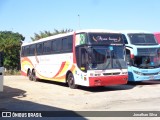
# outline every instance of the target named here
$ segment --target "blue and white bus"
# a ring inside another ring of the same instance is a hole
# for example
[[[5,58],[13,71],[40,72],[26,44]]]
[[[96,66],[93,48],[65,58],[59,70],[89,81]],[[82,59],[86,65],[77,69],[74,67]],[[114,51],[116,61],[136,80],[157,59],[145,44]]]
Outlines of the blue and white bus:
[[[126,51],[126,59],[128,66],[128,81],[138,81],[155,80],[160,80],[160,48],[155,38],[153,33],[144,31],[121,31],[124,35],[125,39]]]

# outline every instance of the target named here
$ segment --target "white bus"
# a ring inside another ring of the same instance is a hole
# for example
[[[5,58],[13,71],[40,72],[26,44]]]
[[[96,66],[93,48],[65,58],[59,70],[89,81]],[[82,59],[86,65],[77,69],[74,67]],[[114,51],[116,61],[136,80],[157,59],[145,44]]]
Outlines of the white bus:
[[[69,33],[61,34],[45,38],[29,43],[23,44],[21,48],[21,71],[22,75],[28,76],[30,80],[36,81],[38,79],[47,80],[51,80],[61,82],[68,83],[70,88],[75,88],[79,85],[84,86],[104,86],[122,84],[126,84],[128,79],[128,75],[127,66],[125,60],[125,49],[122,34],[116,32],[103,30],[82,30]]]
[[[3,83],[4,73],[3,60],[3,54],[4,53],[0,52],[0,92],[4,91],[3,90]]]

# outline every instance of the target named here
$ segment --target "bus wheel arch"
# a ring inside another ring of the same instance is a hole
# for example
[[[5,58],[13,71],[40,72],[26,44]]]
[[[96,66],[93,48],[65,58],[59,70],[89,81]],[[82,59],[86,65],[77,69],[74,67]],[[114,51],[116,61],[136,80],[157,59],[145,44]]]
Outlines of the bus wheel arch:
[[[71,71],[68,71],[66,75],[66,82],[67,82],[69,87],[72,89],[75,89],[79,86],[75,84],[75,80],[73,75]]]

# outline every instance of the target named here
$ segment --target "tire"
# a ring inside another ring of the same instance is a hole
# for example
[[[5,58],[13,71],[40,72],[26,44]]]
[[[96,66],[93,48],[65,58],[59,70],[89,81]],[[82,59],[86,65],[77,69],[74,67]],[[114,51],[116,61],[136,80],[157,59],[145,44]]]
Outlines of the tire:
[[[72,89],[76,89],[78,87],[75,83],[74,77],[72,73],[69,73],[67,79],[68,86]]]
[[[30,70],[28,72],[28,76],[29,80],[33,81],[32,80],[32,74]]]
[[[32,80],[36,82],[38,81],[37,77],[36,76],[35,70],[33,70],[32,73]]]

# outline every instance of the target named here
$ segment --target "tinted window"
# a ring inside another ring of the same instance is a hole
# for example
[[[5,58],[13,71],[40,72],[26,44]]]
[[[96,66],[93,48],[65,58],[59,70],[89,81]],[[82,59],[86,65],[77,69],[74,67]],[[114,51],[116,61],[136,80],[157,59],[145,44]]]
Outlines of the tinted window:
[[[37,44],[36,49],[38,55],[42,54],[43,48],[42,43],[38,43],[40,44]]]
[[[29,47],[30,46],[26,46],[25,49],[25,55],[28,56],[30,52]]]
[[[59,40],[56,40],[57,51],[61,51],[62,49],[62,39],[57,39]]]
[[[157,45],[157,43],[153,34],[128,34],[128,35],[130,39],[131,43],[137,45],[135,44],[140,45],[147,45],[145,44],[150,45]]]
[[[62,45],[63,51],[71,51],[72,49],[73,44],[73,40],[71,36],[67,36],[69,37],[62,39]]]
[[[60,52],[62,49],[62,40],[60,39],[55,39],[57,40],[52,40],[51,45],[52,43],[52,51],[55,52]]]
[[[73,45],[73,38],[74,37],[70,36],[68,38],[68,48],[71,52],[72,51]]]
[[[53,40],[51,44],[52,44],[52,51],[55,52],[57,48],[56,45],[56,40]]]
[[[35,51],[35,45],[30,45],[30,53],[29,51],[30,55],[34,55]]]
[[[44,41],[43,52],[44,53],[50,53],[51,51],[51,41],[46,41],[45,43]]]
[[[62,46],[63,50],[67,50],[68,48],[68,39],[64,38],[63,40],[62,38]]]

